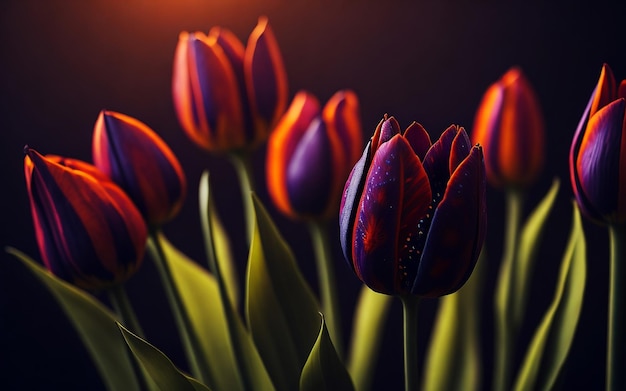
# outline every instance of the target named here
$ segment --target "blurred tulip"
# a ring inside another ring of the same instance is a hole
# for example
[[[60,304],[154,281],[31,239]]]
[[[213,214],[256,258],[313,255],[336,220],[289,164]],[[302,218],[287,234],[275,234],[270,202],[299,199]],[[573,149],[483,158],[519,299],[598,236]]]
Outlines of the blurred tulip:
[[[325,219],[332,215],[336,215],[343,186],[352,167],[359,157],[362,146],[362,132],[360,123],[358,98],[353,92],[348,90],[335,93],[328,102],[322,112],[318,100],[309,92],[299,92],[272,134],[268,142],[267,159],[267,172],[268,190],[275,204],[281,212],[293,218],[310,219]]]
[[[463,127],[450,126],[433,145],[423,126],[413,122],[402,135],[396,119],[385,117],[378,126],[359,161],[355,165],[345,186],[340,213],[340,238],[345,258],[362,281],[376,292],[403,296],[409,294],[431,297],[441,296],[458,290],[470,276],[483,244],[486,226],[485,171],[481,146],[472,146]]]
[[[539,103],[535,93],[527,80],[519,68],[513,68],[508,71],[495,83],[489,87],[483,96],[476,115],[472,135],[472,142],[483,146],[487,177],[490,183],[497,187],[505,187],[522,188],[527,186],[535,180],[543,167],[544,157],[544,123]]]
[[[94,128],[92,150],[94,165],[125,190],[141,212],[150,226],[159,225],[174,217],[179,211],[183,203],[186,192],[186,182],[183,170],[175,155],[163,140],[145,124],[136,119],[123,114],[110,111],[101,111]]]
[[[586,216],[597,223],[614,224],[626,223],[626,118],[625,113],[626,79],[617,86],[613,73],[608,65],[604,63],[598,83],[593,92],[577,128],[570,151],[570,177],[577,202]]]
[[[277,42],[266,18],[260,18],[245,47],[233,33],[225,29],[217,27],[212,28],[208,34],[181,32],[175,54],[172,87],[175,110],[182,128],[195,143],[209,151],[222,152],[251,149],[265,141],[270,131],[285,110],[288,98],[287,79],[282,57]]]
[[[45,265],[53,274],[82,288],[97,290],[124,282],[136,271],[142,262],[147,235],[146,226],[138,210],[122,189],[91,165],[81,161],[53,156],[44,157],[34,150],[26,147],[25,174],[38,245]]]

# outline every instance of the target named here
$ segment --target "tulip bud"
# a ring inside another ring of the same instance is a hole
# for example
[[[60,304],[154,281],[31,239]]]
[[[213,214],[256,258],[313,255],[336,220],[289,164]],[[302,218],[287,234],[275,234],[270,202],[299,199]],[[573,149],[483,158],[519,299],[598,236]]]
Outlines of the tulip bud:
[[[570,177],[576,199],[583,213],[594,222],[601,224],[621,224],[626,223],[626,103],[626,79],[618,87],[610,67],[605,64],[596,87],[583,114],[573,139],[570,151]]]
[[[423,126],[413,122],[402,134],[396,119],[384,117],[359,160],[355,165],[345,186],[340,211],[340,239],[345,258],[361,280],[372,289],[383,294],[435,297],[451,293],[459,289],[469,277],[474,267],[484,241],[486,228],[485,169],[481,146],[472,146],[463,127],[450,126],[433,145]]]
[[[334,94],[322,111],[318,100],[309,92],[299,92],[272,134],[268,142],[267,161],[267,170],[268,190],[274,202],[281,212],[293,218],[308,219],[325,219],[337,212],[342,188],[353,164],[357,161],[362,143],[362,135],[356,94],[350,91],[340,91]]]
[[[207,34],[181,32],[174,59],[172,87],[175,110],[182,128],[194,143],[209,151],[223,152],[252,149],[267,139],[269,133],[286,108],[288,94],[286,74],[281,54],[275,37],[266,18],[260,18],[245,47],[231,31],[215,27]]]
[[[544,123],[539,104],[535,93],[519,68],[512,68],[504,74],[502,78],[488,88],[484,95],[480,104],[475,118],[472,141],[483,146],[487,177],[490,183],[497,187],[525,187],[532,183],[538,176],[543,166],[544,156]]]
[[[45,265],[53,274],[82,288],[97,290],[126,281],[138,268],[142,262],[147,235],[146,227],[141,215],[131,200],[121,189],[93,166],[81,161],[54,156],[44,157],[35,150],[25,147],[25,176],[38,245]]]
[[[126,115],[110,111],[101,111],[94,128],[92,143],[92,153],[95,166],[125,190],[150,225],[159,225],[173,218],[181,208],[186,192],[186,182],[184,173],[176,157],[164,141],[151,129],[146,124]]]

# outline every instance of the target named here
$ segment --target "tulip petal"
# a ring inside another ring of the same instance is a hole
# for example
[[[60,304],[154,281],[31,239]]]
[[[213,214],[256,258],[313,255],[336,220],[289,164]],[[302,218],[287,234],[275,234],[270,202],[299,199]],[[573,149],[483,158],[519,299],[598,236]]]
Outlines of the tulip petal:
[[[468,156],[471,148],[472,148],[470,140],[465,130],[461,127],[453,141],[450,152],[449,167],[449,172],[453,173],[461,162]]]
[[[485,199],[486,189],[485,172],[481,147],[472,147],[469,155],[458,167],[451,177],[444,196],[434,213],[415,280],[413,294],[430,297],[436,297],[454,292],[468,279],[475,265],[485,237],[486,227],[486,204]]]
[[[579,179],[581,196],[585,198],[594,208],[595,214],[602,216],[604,221],[615,221],[619,203],[620,161],[620,149],[623,130],[625,103],[624,99],[619,99],[602,108],[590,118],[582,140],[576,163],[576,167]]]
[[[345,184],[341,201],[339,215],[339,230],[340,242],[344,258],[352,269],[354,269],[352,254],[352,249],[354,237],[354,224],[358,207],[372,157],[371,148],[371,140],[366,146],[361,157],[354,166]]]
[[[427,152],[430,148],[432,144],[431,140],[429,135],[422,125],[414,121],[404,132],[404,136],[407,140],[420,160],[423,161]]]
[[[288,94],[287,77],[281,53],[275,36],[267,18],[262,17],[253,31],[250,35],[244,57],[244,71],[252,115],[257,134],[257,140],[265,140],[267,134],[283,113],[287,105]]]
[[[339,136],[340,146],[340,153],[335,153],[334,156],[346,156],[345,165],[350,167],[359,159],[362,146],[362,130],[360,121],[359,104],[358,99],[355,93],[349,90],[342,90],[334,94],[329,100],[325,106],[322,113],[322,118],[329,128],[329,133],[335,133]],[[341,178],[342,181],[346,178]]]
[[[391,117],[383,122],[382,122],[379,135],[378,136],[377,145],[376,149],[380,148],[380,146],[391,139],[395,136],[401,133],[400,127],[398,121],[393,117]]]
[[[617,96],[616,81],[613,72],[609,65],[605,63],[602,68],[600,76],[593,96],[593,100],[589,115],[590,118],[599,110],[615,99]]]
[[[334,170],[331,147],[326,127],[323,121],[318,117],[313,120],[300,140],[288,164],[286,176],[287,191],[292,209],[296,214],[303,215],[318,216],[327,209],[329,200],[329,189],[332,185],[333,171]]]
[[[353,258],[355,271],[361,280],[374,290],[382,293],[401,294],[409,292],[417,266],[418,259],[400,258],[399,247],[403,245],[415,229],[415,222],[425,215],[431,202],[430,187],[426,173],[419,159],[407,141],[401,135],[397,135],[380,146],[374,157],[367,176],[363,193],[360,200],[354,230]]]
[[[268,141],[267,152],[266,171],[268,190],[274,202],[280,211],[288,215],[293,215],[290,199],[286,185],[287,181],[287,167],[293,155],[298,143],[301,139],[313,120],[320,115],[320,104],[313,94],[300,90],[295,96],[288,110],[283,116]]]
[[[453,142],[457,135],[459,129],[456,125],[451,125],[442,133],[440,137],[431,147],[428,151],[424,159],[423,164],[431,183],[431,187],[433,194],[435,207],[443,195],[450,176],[450,155]]]

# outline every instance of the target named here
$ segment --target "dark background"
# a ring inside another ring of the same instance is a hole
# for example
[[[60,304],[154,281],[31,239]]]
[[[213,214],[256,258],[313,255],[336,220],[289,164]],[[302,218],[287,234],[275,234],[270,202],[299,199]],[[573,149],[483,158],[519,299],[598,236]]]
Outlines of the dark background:
[[[290,95],[305,88],[325,101],[339,88],[353,88],[360,98],[365,138],[369,136],[384,113],[393,114],[404,127],[416,119],[435,137],[452,122],[471,130],[474,114],[484,90],[514,64],[521,67],[538,94],[546,122],[547,161],[541,177],[528,193],[525,213],[544,195],[554,177],[561,178],[561,189],[538,259],[528,315],[519,339],[524,347],[552,298],[558,266],[570,226],[572,193],[566,165],[571,138],[604,62],[610,63],[618,79],[626,77],[624,18],[626,7],[587,2],[580,5],[529,5],[524,2],[454,1],[246,1],[188,0],[70,1],[0,1],[0,136],[1,204],[0,245],[17,247],[39,260],[23,176],[23,146],[27,143],[42,153],[54,153],[90,161],[91,133],[99,111],[105,108],[137,117],[158,132],[178,155],[189,181],[188,198],[179,216],[163,228],[172,242],[196,260],[204,260],[197,209],[197,185],[202,169],[210,169],[218,207],[229,230],[242,276],[245,260],[242,213],[233,169],[226,160],[204,153],[184,136],[173,111],[170,88],[172,59],[179,31],[207,30],[216,24],[228,28],[245,41],[260,15],[267,15],[281,47],[289,79]],[[3,252],[0,256],[0,383],[11,389],[98,389],[98,377],[73,330],[47,292],[35,284],[17,262]],[[588,245],[588,281],[581,320],[564,374],[563,387],[603,389],[604,375],[608,255],[606,229],[585,222]],[[182,367],[186,367],[153,266],[148,260],[127,287],[149,339]],[[489,188],[488,278],[485,284],[483,336],[484,386],[489,388],[492,360],[492,292],[501,250],[503,219],[503,193]],[[312,251],[305,227],[279,215],[268,197],[264,181],[264,149],[254,155],[257,191],[295,252],[302,271],[317,290]],[[377,389],[402,389],[401,311],[398,303],[393,303],[375,382]],[[346,333],[359,283],[341,258],[338,243],[334,243]],[[429,300],[420,309],[420,343],[424,350],[437,301]],[[336,221],[330,223],[332,237],[336,237]]]

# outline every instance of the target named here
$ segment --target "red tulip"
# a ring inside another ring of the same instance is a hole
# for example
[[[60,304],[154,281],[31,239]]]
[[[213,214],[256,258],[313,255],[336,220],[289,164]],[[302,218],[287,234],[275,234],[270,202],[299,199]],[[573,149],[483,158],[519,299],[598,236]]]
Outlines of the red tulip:
[[[362,133],[359,116],[358,98],[352,91],[340,91],[334,94],[322,110],[318,101],[313,95],[307,92],[299,92],[272,134],[268,142],[267,159],[267,178],[269,192],[274,202],[281,212],[293,218],[310,219],[324,219],[337,212],[342,188],[353,164],[358,160],[362,143]]]
[[[512,68],[502,76],[502,78],[488,88],[484,95],[477,111],[472,134],[472,142],[483,146],[487,177],[491,184],[498,187],[526,187],[536,179],[543,167],[544,155],[544,124],[538,100],[535,93],[519,68]]]
[[[141,215],[127,195],[95,167],[85,162],[53,156],[45,157],[27,146],[24,164],[27,187],[38,245],[45,265],[54,274],[83,288],[96,290],[124,282],[136,271],[142,262],[147,235],[146,227]]]
[[[181,208],[186,192],[186,180],[181,166],[173,152],[157,134],[145,124],[127,115],[110,111],[101,111],[94,128],[92,149],[94,164],[104,173],[125,190],[137,206],[146,220],[151,225],[159,225],[173,218]]]
[[[182,128],[194,142],[206,150],[220,152],[251,149],[265,141],[269,133],[286,108],[288,96],[286,72],[277,42],[267,18],[260,18],[256,27],[250,35],[246,48],[229,30],[213,27],[208,35],[199,32],[193,33],[184,32],[180,34],[174,60],[172,88],[175,109]]]

